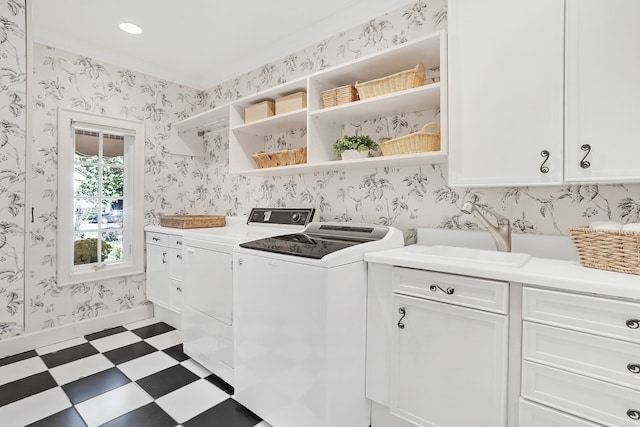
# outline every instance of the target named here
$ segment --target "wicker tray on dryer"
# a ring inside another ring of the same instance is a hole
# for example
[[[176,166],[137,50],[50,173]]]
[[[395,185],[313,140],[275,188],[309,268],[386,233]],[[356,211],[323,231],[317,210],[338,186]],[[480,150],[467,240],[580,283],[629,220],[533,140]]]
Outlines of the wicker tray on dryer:
[[[186,229],[191,228],[199,228],[220,227],[225,226],[226,222],[225,216],[217,215],[164,215],[160,217],[160,225],[166,227]]]

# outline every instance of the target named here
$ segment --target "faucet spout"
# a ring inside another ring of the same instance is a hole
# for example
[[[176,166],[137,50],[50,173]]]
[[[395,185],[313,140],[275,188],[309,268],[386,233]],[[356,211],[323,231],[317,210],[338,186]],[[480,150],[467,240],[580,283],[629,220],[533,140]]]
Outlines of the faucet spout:
[[[473,214],[484,227],[485,227],[492,237],[498,251],[509,252],[511,251],[511,232],[509,219],[504,218],[499,218],[497,221],[497,226],[495,226],[488,221],[478,210],[473,202],[468,201],[463,204],[462,211],[467,214]]]

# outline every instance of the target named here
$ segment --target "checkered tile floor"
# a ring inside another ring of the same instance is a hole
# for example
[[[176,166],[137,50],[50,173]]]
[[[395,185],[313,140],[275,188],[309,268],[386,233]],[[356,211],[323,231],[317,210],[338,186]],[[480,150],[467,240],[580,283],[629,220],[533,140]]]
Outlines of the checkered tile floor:
[[[0,359],[0,423],[1,427],[46,426],[75,427],[85,426],[170,427],[179,425],[187,427],[271,427],[230,397],[233,392],[231,387],[199,365],[183,353],[179,331],[155,319],[149,319]]]

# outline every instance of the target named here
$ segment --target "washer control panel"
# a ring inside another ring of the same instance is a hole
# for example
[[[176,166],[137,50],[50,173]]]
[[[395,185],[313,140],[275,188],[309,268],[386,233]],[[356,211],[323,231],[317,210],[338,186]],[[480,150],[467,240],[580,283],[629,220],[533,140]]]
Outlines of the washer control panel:
[[[249,216],[247,223],[250,224],[264,224],[287,225],[300,225],[305,226],[312,221],[315,213],[315,208],[253,208]]]

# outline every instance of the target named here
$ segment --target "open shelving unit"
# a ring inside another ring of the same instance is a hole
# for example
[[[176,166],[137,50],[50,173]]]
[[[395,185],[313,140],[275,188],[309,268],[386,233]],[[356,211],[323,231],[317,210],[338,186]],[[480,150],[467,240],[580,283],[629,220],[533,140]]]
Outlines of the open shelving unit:
[[[417,39],[383,50],[240,99],[174,124],[183,138],[227,120],[229,128],[229,172],[234,174],[255,175],[284,175],[294,173],[304,173],[330,169],[446,163],[448,150],[447,125],[447,46],[446,32],[442,30]],[[353,160],[339,160],[332,149],[333,143],[343,135],[344,128],[351,123],[404,114],[439,109],[440,113],[441,142],[439,151],[403,155],[372,157]],[[322,105],[322,92],[333,88],[384,77],[397,72],[414,68],[420,61],[428,70],[438,66],[440,70],[440,82],[431,83],[427,72],[427,83],[423,86],[327,108]],[[250,156],[255,152],[265,151],[266,137],[280,135],[289,132],[297,132],[306,128],[306,137],[294,143],[307,146],[307,163],[304,164],[258,169]],[[300,91],[307,92],[307,107],[298,110],[248,123],[244,123],[244,111],[246,107],[268,99],[272,100]]]

